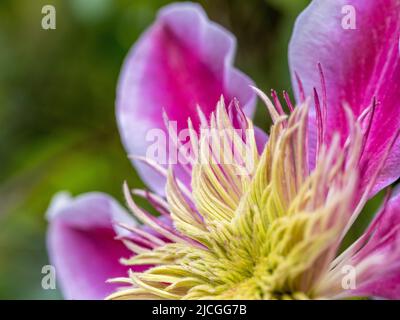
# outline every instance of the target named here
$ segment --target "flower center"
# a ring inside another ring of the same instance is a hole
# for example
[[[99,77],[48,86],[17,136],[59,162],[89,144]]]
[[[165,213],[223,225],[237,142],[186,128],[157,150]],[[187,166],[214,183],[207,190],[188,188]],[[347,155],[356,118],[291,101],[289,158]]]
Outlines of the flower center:
[[[234,121],[221,100],[207,126],[220,134],[205,135],[200,133],[196,158],[192,165],[191,190],[187,190],[170,169],[166,190],[170,224],[158,222],[133,202],[129,189],[125,188],[128,203],[136,216],[155,230],[156,234],[137,230],[131,230],[148,242],[143,242],[126,239],[126,244],[137,254],[122,262],[133,267],[137,265],[153,265],[145,272],[139,273],[131,272],[129,278],[116,280],[126,283],[130,286],[114,294],[110,298],[128,298],[211,299],[303,299],[319,297],[317,284],[327,272],[340,244],[340,235],[352,211],[352,201],[357,183],[356,167],[361,147],[361,128],[353,127],[354,137],[342,148],[339,139],[333,139],[329,148],[321,146],[315,168],[311,171],[306,150],[308,111],[307,104],[296,107],[289,117],[281,114],[269,105],[274,122],[268,142],[260,155],[258,151],[252,122],[243,116],[237,117],[241,127],[251,134],[240,135],[233,126]],[[234,154],[230,163],[214,161],[219,155],[228,153]],[[236,116],[241,110],[236,108]]]

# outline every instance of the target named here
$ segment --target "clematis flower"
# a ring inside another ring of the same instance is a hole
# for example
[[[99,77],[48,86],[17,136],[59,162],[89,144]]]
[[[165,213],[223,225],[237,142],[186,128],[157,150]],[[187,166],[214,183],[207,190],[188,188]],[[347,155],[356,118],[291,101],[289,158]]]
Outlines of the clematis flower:
[[[199,138],[199,154],[193,166],[191,194],[185,193],[170,170],[165,194],[175,230],[171,231],[159,224],[156,230],[169,241],[164,245],[140,246],[131,246],[134,256],[121,262],[126,265],[137,267],[150,264],[154,266],[143,273],[130,271],[129,277],[111,280],[129,286],[113,294],[108,298],[185,299],[295,299],[332,297],[335,293],[322,294],[317,287],[327,274],[340,244],[340,236],[352,212],[353,201],[357,185],[357,167],[361,146],[361,129],[355,125],[348,148],[342,149],[337,138],[328,149],[322,148],[314,171],[309,170],[306,150],[308,105],[298,106],[288,119],[273,108],[272,115],[275,123],[271,130],[271,136],[262,154],[258,153],[254,135],[249,135],[244,139],[237,134],[222,99],[208,121],[210,129],[223,134],[207,136],[203,130]],[[156,227],[150,216],[137,206],[131,197],[129,189],[125,185],[125,194],[130,208],[137,218],[148,225]],[[211,160],[219,153],[225,154],[238,150],[231,163],[219,162],[215,163]],[[243,119],[242,126],[252,132],[251,119]],[[239,166],[241,175],[236,171]],[[147,234],[142,236],[150,240]]]
[[[309,299],[375,296],[392,299],[400,298],[399,190],[389,191],[382,207],[363,235],[344,251],[339,251],[342,241],[369,198],[399,178],[399,145],[400,119],[396,95],[400,81],[398,42],[400,27],[400,3],[396,0],[359,1],[314,0],[298,18],[289,48],[289,59],[297,102],[292,104],[288,95],[284,95],[286,106],[282,104],[276,92],[272,91],[272,101],[258,89],[250,88],[251,80],[232,67],[234,40],[229,33],[209,20],[198,5],[187,3],[173,4],[161,10],[156,21],[135,45],[124,66],[118,88],[117,115],[123,141],[139,172],[152,191],[131,190],[125,183],[124,192],[128,206],[136,219],[130,216],[109,197],[99,194],[82,196],[75,199],[57,197],[50,208],[48,243],[51,261],[56,267],[65,297],[74,299],[121,298],[205,299]],[[177,130],[190,129],[189,148],[198,151],[188,155],[187,164],[174,164],[167,167],[145,156],[149,143],[145,138],[149,130],[158,128],[171,135],[165,120],[178,122]],[[251,119],[254,103],[254,91],[264,101],[273,121],[269,139],[253,126]],[[345,29],[341,23],[345,4],[353,6],[357,21],[355,29]],[[132,196],[145,197],[160,213],[162,218],[156,218],[138,206]],[[350,270],[356,275],[351,286],[343,286],[343,270]],[[220,161],[222,156],[229,155],[229,161]]]

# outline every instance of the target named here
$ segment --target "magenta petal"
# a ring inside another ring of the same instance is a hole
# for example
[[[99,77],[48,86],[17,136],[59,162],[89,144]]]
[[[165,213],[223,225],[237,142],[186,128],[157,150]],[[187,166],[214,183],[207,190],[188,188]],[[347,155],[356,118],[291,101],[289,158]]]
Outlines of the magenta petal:
[[[103,299],[118,287],[113,284],[107,284],[106,280],[115,277],[126,276],[128,268],[119,264],[119,259],[123,257],[129,257],[132,253],[125,247],[121,241],[115,239],[116,235],[121,233],[119,229],[114,229],[113,222],[117,221],[132,225],[137,224],[118,203],[109,196],[99,193],[91,193],[72,198],[66,194],[60,194],[55,197],[47,213],[49,224],[47,242],[50,260],[56,271],[59,286],[66,299]]]
[[[191,3],[175,3],[167,6],[160,10],[156,20],[133,47],[126,60],[122,70],[118,87],[117,104],[117,117],[123,142],[129,154],[145,156],[150,143],[146,138],[149,130],[160,128],[164,130],[164,126],[162,114],[164,109],[170,121],[177,121],[178,131],[187,128],[187,118],[191,118],[196,130],[200,122],[196,109],[199,105],[206,116],[213,111],[220,96],[224,95],[226,101],[237,98],[248,116],[254,112],[255,96],[249,86],[252,82],[248,77],[233,67],[236,42],[234,36],[220,26],[209,20],[200,5]],[[156,192],[163,193],[165,180],[146,165],[135,162],[136,167],[143,180]]]
[[[263,154],[262,153],[264,150],[265,146],[268,141],[268,135],[261,129],[257,127],[255,127],[254,130],[255,142],[256,140],[257,147],[259,154]]]
[[[327,103],[328,115],[326,123],[326,139],[330,139],[334,131],[339,131],[344,139],[347,135],[347,127],[342,108],[344,102],[348,103],[357,117],[372,103],[374,97],[379,102],[372,123],[360,165],[362,172],[362,187],[366,186],[370,179],[379,170],[380,174],[371,193],[375,193],[397,179],[400,175],[399,157],[400,153],[398,145],[391,153],[382,171],[378,169],[386,150],[400,128],[400,103],[398,97],[400,86],[399,42],[400,26],[400,3],[396,0],[314,0],[310,5],[299,17],[296,23],[289,50],[290,67],[293,74],[297,72],[303,83],[305,94],[311,97],[313,86],[317,88],[321,99],[323,95],[317,64],[321,62],[327,89]],[[355,10],[356,29],[344,29],[341,22],[348,22],[346,18],[351,11],[350,4]],[[297,89],[297,98],[300,99],[300,93]]]
[[[374,194],[381,190],[394,181],[400,176],[400,138],[395,143],[391,151],[389,156],[386,161],[384,166],[381,171],[377,179],[374,187],[372,193]]]
[[[352,293],[353,295],[372,296],[393,299],[400,299],[400,187],[397,190],[384,208],[378,214],[371,224],[371,225],[362,237],[365,243],[352,258],[351,264],[355,266],[367,265],[364,271],[358,276],[357,283],[358,281],[357,289]]]
[[[397,267],[397,271],[393,270],[392,274],[383,275],[376,280],[368,282],[362,285],[359,289],[354,292],[354,296],[366,296],[397,300],[400,299],[400,271],[399,273],[400,263],[395,267]]]

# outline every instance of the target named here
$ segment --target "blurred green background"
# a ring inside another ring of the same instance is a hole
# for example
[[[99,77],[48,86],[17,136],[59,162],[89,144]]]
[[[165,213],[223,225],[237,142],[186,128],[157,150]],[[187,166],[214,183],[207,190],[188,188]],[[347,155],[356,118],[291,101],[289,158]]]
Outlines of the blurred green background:
[[[121,65],[129,49],[143,31],[153,20],[158,8],[171,1],[155,0],[34,0],[0,0],[0,7],[0,299],[56,299],[62,297],[57,290],[45,290],[41,288],[42,266],[48,264],[45,242],[46,224],[44,214],[52,196],[61,189],[76,194],[95,190],[110,193],[123,203],[121,185],[126,178],[131,185],[141,186],[121,144],[115,121],[114,109],[115,89]],[[211,18],[231,30],[238,38],[237,66],[251,76],[262,90],[276,89],[281,90],[291,88],[287,63],[287,47],[294,21],[299,12],[307,5],[308,0],[212,0],[200,1]],[[46,30],[41,29],[42,7],[47,4],[55,5],[57,12],[57,30]],[[267,129],[268,121],[264,108],[259,107],[256,119],[258,125]]]

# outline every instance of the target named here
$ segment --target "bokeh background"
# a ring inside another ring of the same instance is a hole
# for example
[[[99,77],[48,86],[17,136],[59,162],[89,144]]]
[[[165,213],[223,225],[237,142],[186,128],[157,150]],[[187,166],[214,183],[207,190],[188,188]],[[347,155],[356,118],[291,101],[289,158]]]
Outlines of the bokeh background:
[[[143,31],[153,20],[158,9],[171,1],[160,0],[0,0],[0,299],[59,299],[62,295],[56,290],[43,290],[41,286],[42,267],[48,263],[45,241],[46,231],[45,211],[52,197],[59,190],[66,190],[75,195],[93,190],[107,192],[123,202],[121,187],[123,181],[128,180],[130,185],[138,187],[142,185],[130,163],[120,142],[114,111],[115,89],[121,65],[129,49]],[[259,87],[267,91],[272,88],[291,91],[287,59],[287,47],[295,18],[307,4],[309,0],[210,0],[201,2],[210,18],[232,31],[238,38],[237,66],[253,78]],[[55,5],[57,12],[57,30],[45,30],[41,29],[42,7],[48,4]],[[259,106],[255,122],[266,130],[269,121],[264,108]],[[370,204],[360,225],[365,225],[371,213],[379,204],[380,196]]]

